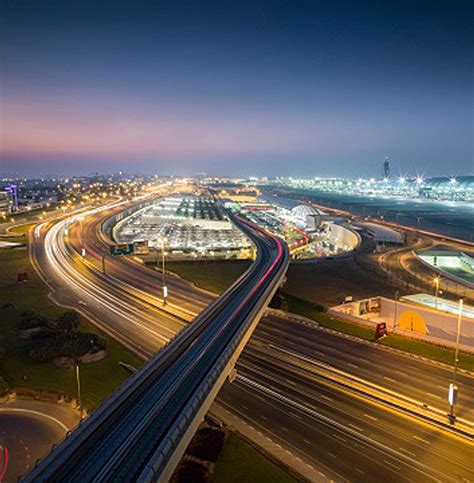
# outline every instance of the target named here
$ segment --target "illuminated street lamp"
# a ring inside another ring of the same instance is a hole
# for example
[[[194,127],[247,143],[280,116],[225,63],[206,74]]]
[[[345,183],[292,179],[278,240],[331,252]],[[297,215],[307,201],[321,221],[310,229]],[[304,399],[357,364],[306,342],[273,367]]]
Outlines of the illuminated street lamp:
[[[435,307],[437,310],[438,306],[438,302],[439,288],[440,277],[436,276],[433,281],[435,285]]]
[[[455,355],[454,365],[453,372],[453,377],[452,381],[449,386],[448,395],[448,399],[450,406],[450,410],[449,417],[450,423],[454,425],[456,420],[455,411],[455,405],[457,401],[458,393],[458,388],[456,383],[458,366],[459,358],[459,353],[460,337],[462,320],[463,302],[462,297],[459,301],[459,308],[457,330],[456,338]]]
[[[167,240],[165,236],[157,240],[161,243],[162,265],[162,275],[163,305],[166,305],[167,301],[168,291],[166,284],[165,260],[165,244]]]
[[[80,416],[81,421],[82,421],[83,415],[83,410],[81,392],[81,386],[80,369],[80,365],[78,361],[76,359],[75,370],[76,381],[77,393],[78,402],[79,406]]]

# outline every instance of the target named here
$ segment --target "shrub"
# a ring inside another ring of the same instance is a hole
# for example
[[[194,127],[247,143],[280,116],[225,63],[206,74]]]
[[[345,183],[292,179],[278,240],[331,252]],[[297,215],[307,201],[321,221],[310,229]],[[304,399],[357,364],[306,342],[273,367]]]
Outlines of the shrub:
[[[198,431],[187,448],[187,453],[200,459],[212,462],[217,461],[218,457],[222,450],[225,436],[223,431],[211,428],[203,428]]]
[[[29,352],[29,357],[36,362],[47,362],[60,357],[78,358],[88,353],[93,353],[106,349],[106,341],[102,339],[95,334],[89,333],[55,333],[54,335],[36,341]]]
[[[22,313],[20,322],[19,322],[18,326],[20,330],[25,330],[38,327],[46,327],[48,324],[48,319],[44,315],[31,311],[26,311]]]
[[[54,327],[58,330],[68,333],[75,331],[79,326],[79,322],[80,318],[78,313],[74,311],[67,311],[58,318]]]
[[[209,471],[207,469],[203,464],[194,461],[184,460],[179,466],[174,478],[173,479],[178,483],[207,483],[210,479]]]

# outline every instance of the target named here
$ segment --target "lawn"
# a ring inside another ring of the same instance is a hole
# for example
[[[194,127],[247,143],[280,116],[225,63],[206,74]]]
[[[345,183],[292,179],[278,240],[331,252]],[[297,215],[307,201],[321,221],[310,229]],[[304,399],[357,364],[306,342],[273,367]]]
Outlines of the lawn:
[[[226,439],[223,450],[215,464],[212,483],[253,483],[259,482],[288,483],[297,481],[243,440],[231,433]]]
[[[361,299],[379,295],[390,297],[395,295],[397,288],[381,280],[375,278],[368,272],[362,269],[351,260],[334,260],[323,262],[290,264],[287,274],[287,282],[284,289],[287,292],[303,299],[330,306],[339,304],[349,295],[356,299]]]
[[[171,261],[167,263],[166,269],[193,283],[197,286],[201,288],[217,294],[221,294],[242,274],[250,267],[251,261],[247,260],[216,260],[214,261]]]
[[[38,223],[32,222],[34,223],[29,223],[15,226],[10,229],[11,234],[12,233],[15,233],[19,235],[26,235],[31,227],[37,224]]]
[[[74,397],[76,393],[75,375],[73,369],[57,368],[48,363],[36,363],[30,360],[27,354],[28,341],[20,339],[17,328],[21,313],[27,309],[35,311],[53,319],[61,315],[66,310],[55,305],[48,299],[46,288],[36,275],[29,261],[26,248],[0,250],[0,263],[2,267],[0,274],[0,289],[2,296],[1,300],[0,345],[4,353],[0,361],[0,377],[12,388],[27,393],[30,388],[39,392],[58,393]],[[81,365],[82,396],[84,407],[90,409],[96,406],[130,375],[118,364],[121,361],[137,367],[142,364],[142,360],[125,349],[119,344],[96,329],[92,324],[81,318],[80,330],[97,333],[107,340],[108,354],[104,360]],[[28,272],[29,282],[22,284],[16,284],[18,272]],[[14,308],[2,308],[5,303],[12,303]],[[6,386],[0,383],[0,388]]]

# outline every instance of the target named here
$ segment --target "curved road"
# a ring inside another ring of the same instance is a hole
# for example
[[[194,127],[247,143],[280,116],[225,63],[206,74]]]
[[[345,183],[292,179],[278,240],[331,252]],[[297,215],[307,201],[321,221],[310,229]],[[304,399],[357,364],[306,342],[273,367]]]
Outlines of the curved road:
[[[362,479],[378,474],[411,474],[413,463],[399,456],[408,451],[414,459],[431,460],[439,472],[461,475],[469,480],[473,476],[467,464],[472,447],[433,428],[427,428],[413,420],[393,415],[384,409],[374,408],[366,401],[344,395],[334,387],[315,383],[310,373],[295,373],[285,368],[285,382],[275,387],[276,382],[268,379],[268,373],[277,374],[283,357],[254,356],[251,352],[255,344],[273,344],[326,361],[332,365],[445,409],[446,386],[450,376],[450,369],[424,362],[375,346],[292,321],[267,316],[259,326],[249,348],[239,360],[239,376],[235,384],[223,386],[219,400],[243,420],[259,429],[316,470],[308,475],[316,475],[322,466],[327,474],[336,471],[339,478]],[[100,274],[102,241],[98,227],[103,216],[99,213],[82,221],[80,226],[70,226],[67,240],[60,228],[47,242],[62,253],[59,271],[68,273],[64,280],[52,267],[42,251],[43,234],[39,235],[33,250],[57,287],[71,276],[74,282],[67,285],[72,305],[84,297],[84,289],[90,290],[89,284],[101,288],[102,292],[94,292],[87,300],[88,306],[82,309],[98,315],[103,325],[144,355],[148,355],[162,345],[162,338],[168,328],[187,324],[185,312],[197,313],[213,299],[210,295],[194,290],[188,283],[175,279],[169,279],[171,302],[163,314],[160,296],[160,276],[149,269],[123,258],[107,260],[107,276]],[[299,400],[293,385],[299,391],[312,411],[332,419],[345,429],[345,435],[318,420],[308,412],[288,411],[287,403],[274,395],[277,391],[295,403]],[[466,417],[472,409],[473,382],[471,377],[461,376],[461,409]],[[353,441],[352,425],[361,428],[371,441],[369,450],[359,451]],[[385,438],[386,444],[396,452],[385,459],[375,456],[380,449],[376,443],[387,434],[399,434],[405,445],[394,438]],[[330,441],[338,458],[334,460],[320,441]],[[87,263],[78,254],[86,241]],[[123,308],[108,299],[113,294],[124,303]],[[123,314],[111,313],[104,303],[108,303]],[[81,274],[79,278],[67,270]],[[46,226],[46,236],[52,231]],[[317,389],[308,390],[314,383]],[[178,311],[184,305],[184,313]]]

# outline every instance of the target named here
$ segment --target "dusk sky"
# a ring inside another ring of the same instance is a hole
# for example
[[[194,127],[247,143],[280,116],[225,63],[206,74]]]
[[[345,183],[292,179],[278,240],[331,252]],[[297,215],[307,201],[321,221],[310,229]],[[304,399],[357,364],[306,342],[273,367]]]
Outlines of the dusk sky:
[[[336,1],[230,2],[58,1],[0,0],[0,122],[1,174],[55,175],[118,171],[166,174],[265,175],[269,176],[336,175],[378,175],[384,156],[390,156],[394,174],[474,174],[473,125],[473,2],[342,2]]]

